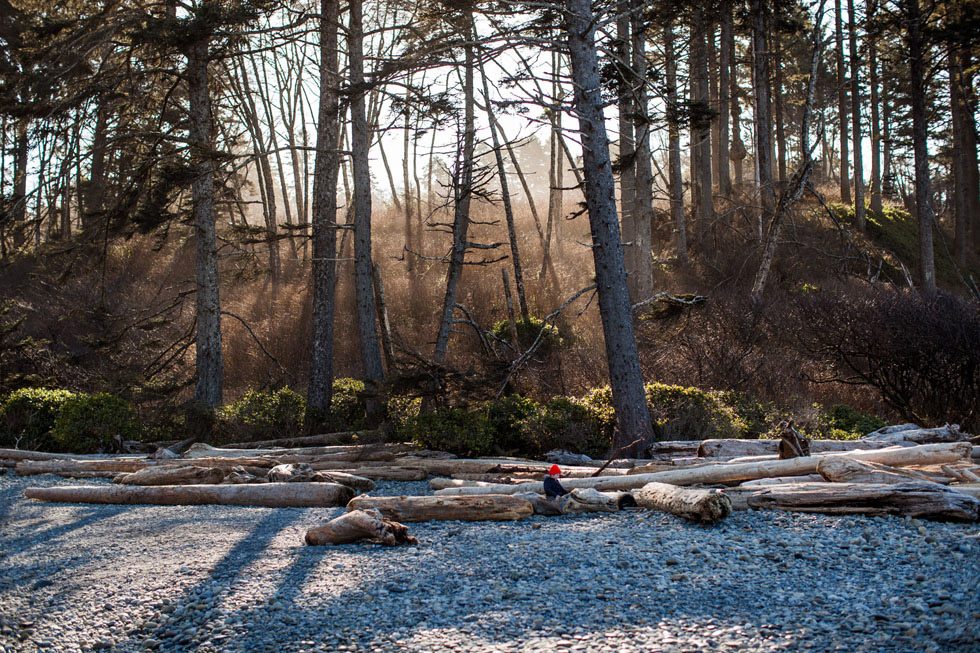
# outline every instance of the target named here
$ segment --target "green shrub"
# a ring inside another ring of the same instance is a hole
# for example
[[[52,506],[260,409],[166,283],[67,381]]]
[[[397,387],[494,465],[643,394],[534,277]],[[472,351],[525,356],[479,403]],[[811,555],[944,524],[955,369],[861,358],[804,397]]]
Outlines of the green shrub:
[[[284,387],[275,391],[267,392],[248,390],[239,400],[220,409],[219,415],[223,423],[219,429],[226,435],[234,439],[263,439],[295,435],[302,432],[306,405],[305,398],[288,387]]]
[[[114,450],[115,440],[140,440],[140,426],[135,409],[130,403],[119,397],[108,393],[98,393],[91,395],[83,394],[74,396],[65,401],[51,431],[53,437],[58,446],[68,451],[76,453],[94,453]]]
[[[519,345],[523,351],[527,349],[535,342],[543,327],[544,333],[536,351],[539,355],[547,355],[556,351],[570,340],[570,334],[562,333],[553,324],[546,324],[541,318],[530,316],[526,319],[522,318],[516,319],[516,327]],[[512,340],[510,329],[509,320],[502,320],[495,323],[491,330],[491,334],[498,339],[508,342]]]
[[[344,431],[359,430],[365,427],[367,419],[367,410],[364,396],[365,386],[363,381],[351,378],[339,378],[334,380],[330,414],[327,420],[326,427],[331,431]]]
[[[613,424],[608,418],[608,412],[599,399],[592,397],[594,403],[590,406],[584,401],[562,396],[553,398],[541,407],[537,414],[528,420],[525,427],[528,433],[528,440],[536,449],[535,453],[542,454],[554,449],[562,449],[595,457],[604,457],[612,445]]]
[[[720,393],[695,388],[657,383],[652,383],[645,386],[646,395],[652,418],[661,430],[662,436],[669,440],[679,440],[733,438],[745,437],[748,431],[748,426],[739,416],[734,409],[723,401]]]
[[[832,405],[825,413],[825,420],[830,430],[830,438],[835,439],[857,439],[887,425],[885,421],[874,415],[864,412],[843,404]]]
[[[772,429],[782,421],[791,418],[788,413],[780,409],[773,403],[760,401],[744,393],[735,391],[722,391],[717,394],[719,398],[726,405],[733,409],[745,427],[745,437],[758,438],[770,433]]]
[[[65,402],[75,397],[75,393],[61,389],[35,388],[24,388],[12,392],[0,405],[0,446],[34,450],[49,451],[56,450],[58,446],[50,433]]]
[[[494,433],[488,419],[486,410],[468,410],[461,408],[441,408],[434,411],[423,413],[407,418],[399,434],[421,447],[434,450],[445,451],[467,456],[483,456],[492,453],[494,444]]]
[[[494,436],[494,447],[501,452],[515,452],[532,453],[535,448],[532,438],[533,434],[529,428],[529,421],[541,411],[541,406],[533,400],[519,395],[509,395],[488,403],[487,409],[487,419]]]

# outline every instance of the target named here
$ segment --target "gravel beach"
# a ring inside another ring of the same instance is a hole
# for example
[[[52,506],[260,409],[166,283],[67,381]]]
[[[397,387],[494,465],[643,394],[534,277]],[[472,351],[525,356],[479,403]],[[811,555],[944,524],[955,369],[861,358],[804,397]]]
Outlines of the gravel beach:
[[[899,518],[832,517],[766,512],[738,512],[717,527],[699,527],[667,515],[636,511],[598,516],[536,517],[517,523],[441,522],[411,525],[419,546],[392,548],[369,545],[306,547],[304,531],[340,513],[341,509],[272,509],[208,506],[176,507],[43,504],[22,499],[25,486],[83,483],[46,476],[23,479],[0,475],[0,651],[604,651],[980,651],[980,542],[977,525],[927,523]],[[426,483],[381,483],[374,494],[427,494]]]

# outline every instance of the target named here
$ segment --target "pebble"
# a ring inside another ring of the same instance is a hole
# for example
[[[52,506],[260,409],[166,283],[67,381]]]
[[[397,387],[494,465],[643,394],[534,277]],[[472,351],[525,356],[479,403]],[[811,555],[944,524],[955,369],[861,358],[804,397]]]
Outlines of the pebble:
[[[539,650],[615,652],[663,651],[933,651],[973,653],[980,649],[980,552],[974,540],[976,526],[894,518],[833,517],[771,512],[739,512],[709,529],[666,515],[641,511],[499,522],[409,524],[419,546],[392,548],[368,545],[310,548],[301,544],[304,531],[337,515],[341,509],[279,509],[209,506],[80,506],[27,502],[21,497],[25,486],[100,482],[0,476],[0,653],[27,650],[146,652],[463,651],[510,653]],[[375,494],[424,494],[425,483],[379,483]]]

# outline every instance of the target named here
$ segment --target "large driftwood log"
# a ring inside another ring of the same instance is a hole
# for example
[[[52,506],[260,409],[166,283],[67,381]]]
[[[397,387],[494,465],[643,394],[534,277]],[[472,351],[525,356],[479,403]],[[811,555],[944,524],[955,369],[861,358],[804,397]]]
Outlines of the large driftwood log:
[[[796,476],[816,473],[819,462],[826,457],[840,456],[895,466],[944,463],[962,460],[970,454],[970,443],[918,445],[914,447],[840,453],[789,459],[735,464],[716,464],[645,474],[563,480],[565,488],[590,487],[602,490],[630,490],[642,487],[648,483],[655,482],[684,485],[731,483],[776,476]],[[454,487],[436,491],[437,495],[517,494],[527,492],[543,493],[543,482],[512,485],[488,485],[477,487]]]
[[[18,462],[15,469],[18,475],[23,476],[45,474],[59,474],[63,472],[105,472],[118,473],[138,471],[151,465],[146,459],[101,459],[79,460],[31,460],[25,460]]]
[[[841,482],[891,484],[908,482],[914,480],[932,482],[932,478],[914,470],[892,467],[876,463],[839,457],[823,459],[817,466],[818,473],[826,482]]]
[[[373,480],[396,481],[418,481],[425,480],[428,476],[427,472],[423,469],[412,467],[358,467],[360,468],[347,469],[341,470],[347,473],[369,479]],[[314,470],[318,467],[314,464]]]
[[[717,490],[683,488],[663,483],[649,483],[632,493],[638,507],[671,513],[682,518],[703,523],[714,523],[723,519],[732,513],[732,505],[730,499]]]
[[[29,488],[24,491],[25,497],[44,501],[74,503],[177,505],[201,505],[205,504],[280,507],[324,507],[346,505],[355,494],[354,490],[346,486],[329,483],[268,483],[256,485],[195,485],[173,486],[142,486],[114,485]]]
[[[0,448],[0,459],[14,461],[31,460],[38,461],[61,460],[101,460],[105,459],[120,460],[136,460],[144,458],[140,455],[126,454],[71,454],[43,452],[27,450]]]
[[[401,522],[415,522],[441,520],[484,521],[503,521],[523,519],[533,514],[533,507],[528,501],[512,496],[494,495],[490,496],[464,497],[410,496],[380,497],[363,496],[352,499],[347,507],[349,511],[373,508],[379,509],[386,518]]]
[[[224,445],[225,448],[236,449],[286,448],[291,448],[315,446],[345,446],[337,444],[355,438],[362,440],[380,439],[382,435],[381,430],[367,430],[365,431],[349,431],[305,436],[301,436],[245,442],[231,443]],[[391,444],[378,442],[372,445],[346,445],[350,446],[369,446],[390,447],[398,451],[406,451],[414,447],[408,444],[396,443]]]
[[[960,442],[969,440],[969,435],[962,432],[958,425],[952,425],[948,424],[942,427],[934,428],[923,428],[918,425],[908,424],[888,426],[868,434],[862,438],[859,442],[877,442],[889,444],[897,444],[914,443],[918,444]]]
[[[634,507],[636,503],[631,494],[626,492],[601,492],[586,488],[572,490],[569,494],[556,498],[549,498],[537,493],[526,493],[514,496],[530,502],[534,509],[534,513],[539,515],[554,516],[566,514],[601,512],[615,512],[626,507]]]
[[[805,482],[822,482],[826,479],[819,474],[807,474],[809,475],[795,476],[775,477],[758,479],[742,482],[739,487],[754,487],[783,484],[787,484]]]
[[[935,483],[919,481],[910,481],[905,483],[891,484],[859,483],[805,483],[794,485],[778,485],[759,489],[748,496],[747,503],[750,508],[824,513],[829,514],[900,515],[944,520],[975,521],[980,517],[980,501],[969,495]]]
[[[306,462],[306,463],[331,461],[346,462],[390,461],[396,459],[396,453],[376,445],[324,447],[308,447],[289,449],[245,449],[219,448],[197,442],[184,455],[184,459],[217,458],[228,459],[266,457],[275,459],[277,464]]]
[[[385,518],[378,509],[365,509],[347,512],[320,527],[309,530],[306,534],[305,541],[307,545],[345,544],[363,541],[368,541],[390,546],[401,544],[417,544],[417,539],[408,534],[408,528],[402,524]]]
[[[229,470],[217,468],[207,468],[191,466],[156,466],[147,467],[135,472],[119,474],[114,479],[115,483],[127,485],[155,486],[170,485],[206,485],[221,484]]]
[[[751,456],[777,455],[780,440],[776,439],[747,440],[739,439],[717,439],[700,441],[697,452],[697,456],[709,458],[734,458]],[[811,455],[839,452],[885,448],[894,443],[873,443],[860,440],[810,440],[810,451]]]

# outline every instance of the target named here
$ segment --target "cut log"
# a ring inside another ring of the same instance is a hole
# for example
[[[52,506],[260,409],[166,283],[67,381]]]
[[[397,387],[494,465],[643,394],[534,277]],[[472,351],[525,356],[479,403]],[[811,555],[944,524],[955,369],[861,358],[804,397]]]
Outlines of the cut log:
[[[779,476],[798,476],[816,473],[819,462],[828,457],[846,457],[894,466],[903,466],[952,462],[962,460],[969,455],[970,447],[969,443],[922,445],[910,447],[867,451],[857,451],[781,460],[773,460],[751,463],[709,465],[645,474],[563,480],[563,485],[568,489],[579,487],[591,487],[602,490],[630,490],[642,487],[651,482],[657,482],[684,485],[729,483]],[[439,496],[481,494],[517,494],[527,492],[543,493],[543,483],[536,482],[513,485],[496,484],[477,487],[455,487],[437,491]]]
[[[141,460],[146,456],[130,454],[73,454],[55,453],[26,450],[0,448],[0,459],[15,461],[55,461],[92,460]]]
[[[817,467],[817,471],[824,481],[833,482],[872,483],[886,484],[903,483],[913,480],[932,482],[932,478],[915,470],[892,467],[876,463],[850,459],[841,457],[835,458],[828,457],[820,462]]]
[[[717,490],[683,488],[668,484],[655,482],[647,484],[632,494],[639,507],[670,513],[689,520],[707,524],[718,522],[732,513],[732,505],[730,499]]]
[[[314,446],[326,446],[333,445],[356,438],[363,441],[382,438],[381,430],[368,430],[366,431],[349,431],[305,436],[301,436],[245,442],[231,443],[223,446],[227,448],[236,449],[282,448],[290,448]],[[390,444],[379,442],[370,446],[386,446],[394,448],[398,451],[413,449],[412,445],[398,443]],[[349,446],[366,446],[362,445],[346,445]]]
[[[113,473],[134,472],[149,466],[149,462],[145,458],[139,459],[112,459],[68,460],[61,459],[53,460],[25,460],[18,462],[15,469],[18,475],[23,476],[46,474],[59,474],[63,472],[109,472]]]
[[[697,455],[701,457],[714,458],[734,458],[750,456],[777,455],[780,440],[776,439],[751,440],[733,439],[717,439],[715,440],[705,440],[699,443]],[[875,443],[859,440],[810,440],[810,455],[838,452],[884,448],[894,443]]]
[[[370,479],[353,474],[341,472],[329,471],[316,471],[311,480],[314,482],[324,482],[341,484],[361,492],[369,492],[375,488],[375,483]]]
[[[347,504],[355,493],[350,487],[329,483],[267,483],[255,485],[209,485],[153,486],[112,485],[29,488],[24,491],[25,497],[43,501],[73,503],[178,505],[231,505],[281,507],[327,507]]]
[[[486,520],[497,521],[519,520],[532,515],[534,511],[532,505],[528,501],[513,496],[492,495],[473,497],[402,496],[390,497],[379,497],[363,496],[354,498],[347,506],[348,510],[357,510],[371,508],[377,508],[386,518],[401,522],[415,522],[441,520],[482,521]]]
[[[973,522],[980,518],[980,501],[965,493],[930,482],[910,481],[905,483],[891,484],[857,483],[808,483],[772,486],[759,489],[747,497],[749,507],[759,509],[775,509],[800,512],[812,512],[829,514],[898,515],[935,519]]]
[[[418,539],[408,534],[408,528],[402,524],[384,518],[381,512],[376,509],[366,509],[347,512],[320,527],[309,530],[304,538],[307,545],[345,544],[363,541],[374,542],[389,546],[404,544],[416,544]]]
[[[969,441],[969,434],[963,433],[958,425],[952,425],[948,424],[942,427],[934,428],[923,428],[915,424],[900,424],[902,425],[887,426],[864,436],[859,442],[876,442],[892,444],[914,443],[919,444],[956,442]]]
[[[127,485],[155,486],[168,485],[211,485],[221,483],[228,474],[228,470],[217,468],[206,468],[190,466],[156,466],[145,468],[135,472],[119,474],[114,479],[115,483]]]

